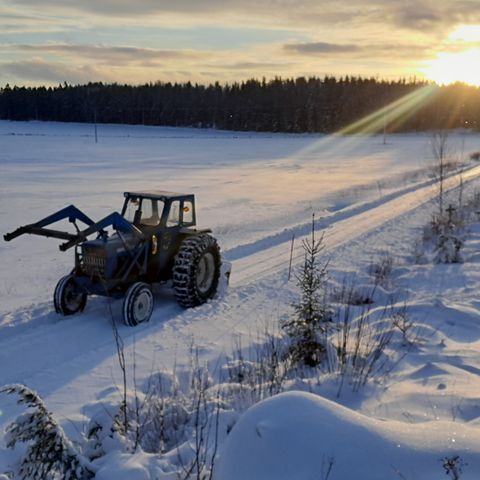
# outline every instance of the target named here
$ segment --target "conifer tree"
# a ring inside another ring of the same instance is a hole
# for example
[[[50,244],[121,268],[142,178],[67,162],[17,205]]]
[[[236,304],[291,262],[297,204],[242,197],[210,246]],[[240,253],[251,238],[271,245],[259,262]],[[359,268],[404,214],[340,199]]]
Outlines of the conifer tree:
[[[56,422],[37,393],[22,385],[15,384],[6,386],[0,389],[0,393],[16,394],[20,397],[17,403],[26,405],[28,410],[6,428],[6,444],[8,448],[14,448],[17,443],[24,443],[28,445],[15,477],[24,480],[87,480],[93,478],[94,474],[89,461],[79,453],[65,435],[64,431]]]
[[[302,243],[305,256],[303,267],[297,278],[297,284],[301,292],[299,302],[293,305],[294,309],[293,317],[284,322],[282,327],[292,341],[290,350],[294,363],[302,363],[308,366],[315,366],[321,363],[325,349],[325,342],[331,320],[331,313],[326,301],[327,263],[319,264],[319,256],[324,249],[323,235],[316,241],[315,236],[315,219],[313,214],[311,239],[305,239]]]

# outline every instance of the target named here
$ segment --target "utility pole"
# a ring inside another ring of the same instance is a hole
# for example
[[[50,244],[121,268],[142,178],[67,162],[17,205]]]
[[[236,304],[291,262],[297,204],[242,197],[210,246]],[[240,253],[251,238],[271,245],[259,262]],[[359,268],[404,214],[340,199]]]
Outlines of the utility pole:
[[[95,106],[94,111],[94,129],[95,139],[95,143],[98,143],[97,126],[97,110]]]
[[[383,143],[385,146],[386,142],[386,112],[384,112],[383,117]]]

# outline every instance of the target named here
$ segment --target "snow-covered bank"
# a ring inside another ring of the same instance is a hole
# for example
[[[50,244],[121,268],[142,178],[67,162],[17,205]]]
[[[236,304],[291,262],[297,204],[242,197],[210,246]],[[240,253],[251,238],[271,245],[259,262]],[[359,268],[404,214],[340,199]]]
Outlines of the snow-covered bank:
[[[478,426],[456,425],[450,435],[444,435],[453,425],[448,422],[431,422],[420,426],[396,421],[386,421],[371,419],[316,395],[297,392],[287,392],[268,399],[254,406],[241,417],[226,440],[215,477],[219,480],[278,480],[326,478],[341,480],[359,479],[382,480],[397,478],[435,480],[442,476],[441,461],[443,457],[451,457],[460,454],[469,465],[461,479],[476,479],[480,470],[480,430]]]

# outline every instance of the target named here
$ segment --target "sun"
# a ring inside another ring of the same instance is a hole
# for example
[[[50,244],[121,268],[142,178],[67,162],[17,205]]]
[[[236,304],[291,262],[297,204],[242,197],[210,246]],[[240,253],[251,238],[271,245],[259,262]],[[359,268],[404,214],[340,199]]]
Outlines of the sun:
[[[480,25],[458,25],[449,35],[449,40],[458,40],[466,42],[480,42]]]
[[[480,86],[480,49],[476,48],[458,53],[439,53],[435,59],[428,62],[424,72],[427,78],[434,81],[439,84],[449,84],[457,82],[461,82],[472,85]]]
[[[457,82],[461,82],[472,85],[480,86],[480,50],[479,46],[480,40],[480,25],[459,25],[449,35],[445,45],[451,52],[439,52],[435,58],[426,62],[423,72],[427,78],[434,81],[439,84],[448,84]]]

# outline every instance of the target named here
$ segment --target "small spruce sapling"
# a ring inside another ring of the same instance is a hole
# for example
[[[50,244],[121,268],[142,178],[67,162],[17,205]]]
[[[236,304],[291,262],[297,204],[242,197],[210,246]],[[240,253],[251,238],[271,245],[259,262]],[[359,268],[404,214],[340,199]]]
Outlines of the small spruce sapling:
[[[283,322],[282,327],[291,340],[290,354],[294,363],[315,367],[320,364],[325,353],[325,343],[331,320],[331,313],[326,302],[327,262],[319,264],[318,258],[324,249],[323,235],[316,241],[315,236],[315,218],[313,214],[311,238],[303,240],[302,244],[305,256],[303,267],[301,271],[297,276],[297,284],[301,291],[300,301],[293,305],[295,313],[292,317]]]

